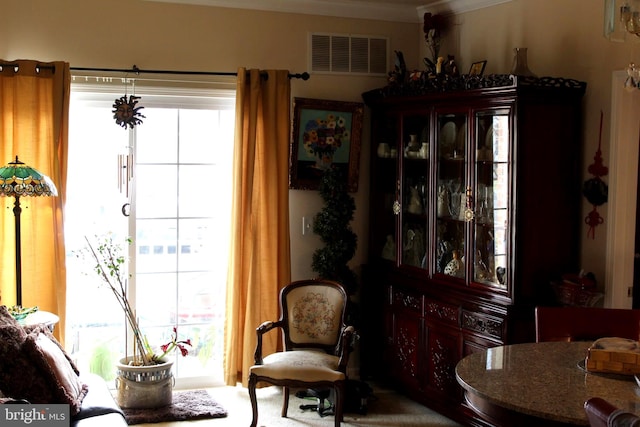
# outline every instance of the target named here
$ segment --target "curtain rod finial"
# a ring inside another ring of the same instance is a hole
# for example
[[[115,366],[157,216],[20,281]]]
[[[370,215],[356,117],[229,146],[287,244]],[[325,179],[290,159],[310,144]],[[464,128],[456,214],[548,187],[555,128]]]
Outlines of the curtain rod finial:
[[[305,81],[309,79],[310,78],[310,74],[308,72],[305,72],[301,73],[289,74],[289,77],[292,78],[301,79]]]

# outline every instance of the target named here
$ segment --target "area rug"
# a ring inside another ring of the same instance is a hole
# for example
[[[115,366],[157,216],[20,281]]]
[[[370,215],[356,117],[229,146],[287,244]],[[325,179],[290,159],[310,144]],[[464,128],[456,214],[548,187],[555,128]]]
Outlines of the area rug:
[[[206,390],[197,390],[193,391],[182,391],[174,392],[172,398],[172,404],[162,408],[146,409],[123,409],[128,425],[174,421],[179,421],[218,418],[222,418],[227,416],[227,411],[216,402],[209,394]]]

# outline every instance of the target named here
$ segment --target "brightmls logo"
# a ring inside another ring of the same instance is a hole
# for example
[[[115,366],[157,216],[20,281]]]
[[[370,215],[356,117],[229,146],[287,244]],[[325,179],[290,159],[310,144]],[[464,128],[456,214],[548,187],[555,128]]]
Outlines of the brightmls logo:
[[[65,404],[5,404],[0,406],[0,425],[8,427],[19,426],[54,427],[70,427],[70,412],[69,405]]]

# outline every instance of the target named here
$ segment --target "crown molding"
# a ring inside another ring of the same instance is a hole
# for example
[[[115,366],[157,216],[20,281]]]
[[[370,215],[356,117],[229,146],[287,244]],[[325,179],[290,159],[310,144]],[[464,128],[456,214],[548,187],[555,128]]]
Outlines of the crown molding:
[[[422,21],[424,13],[450,13],[457,14],[488,7],[513,0],[407,0],[395,3],[391,0],[250,0],[144,0],[148,1],[208,6],[228,8],[245,9],[316,15],[380,20],[396,22],[418,23]]]
[[[446,13],[459,14],[485,8],[513,1],[511,0],[436,0],[424,2],[426,3],[416,8],[418,16],[421,21],[425,12],[435,13]]]

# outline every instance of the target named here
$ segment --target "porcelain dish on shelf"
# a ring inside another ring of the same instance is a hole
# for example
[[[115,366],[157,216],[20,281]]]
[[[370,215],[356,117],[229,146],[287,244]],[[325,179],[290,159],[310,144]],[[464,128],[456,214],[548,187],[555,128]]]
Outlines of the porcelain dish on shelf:
[[[454,122],[450,121],[445,123],[442,127],[440,131],[440,136],[441,150],[451,153],[455,147],[456,139],[456,126]]]
[[[468,124],[464,123],[459,127],[461,128],[457,131],[456,142],[456,148],[464,151],[464,148],[466,145],[467,125]]]

